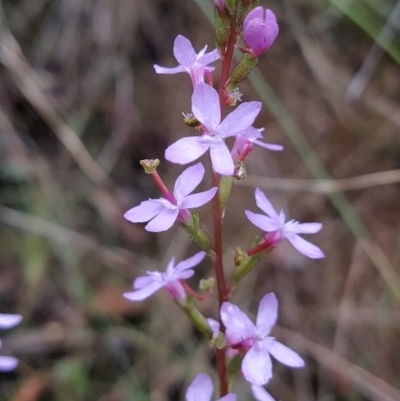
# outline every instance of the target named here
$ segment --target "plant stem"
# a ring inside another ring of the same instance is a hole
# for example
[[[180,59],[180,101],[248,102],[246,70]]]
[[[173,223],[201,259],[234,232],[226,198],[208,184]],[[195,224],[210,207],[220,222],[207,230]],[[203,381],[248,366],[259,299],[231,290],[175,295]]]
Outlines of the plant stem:
[[[222,256],[222,224],[220,198],[219,192],[214,196],[212,205],[213,211],[214,233],[214,253],[215,251],[214,262],[215,274],[217,283],[219,304],[219,311],[224,301],[228,300],[223,267]],[[221,75],[219,87],[219,94],[221,117],[225,103],[224,96],[225,86],[229,77],[234,48],[236,41],[236,20],[234,15],[231,19],[231,30],[227,46],[223,55]],[[225,349],[215,349],[217,367],[220,384],[220,397],[227,395],[229,383],[226,360]],[[219,188],[220,177],[216,172],[212,172],[212,185]],[[225,327],[220,318],[220,331],[225,334]]]

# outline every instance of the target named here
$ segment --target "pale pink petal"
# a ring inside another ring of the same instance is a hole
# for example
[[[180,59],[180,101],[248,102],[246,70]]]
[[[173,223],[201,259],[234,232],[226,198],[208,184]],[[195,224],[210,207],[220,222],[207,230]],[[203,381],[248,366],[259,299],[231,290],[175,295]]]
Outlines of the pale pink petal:
[[[189,194],[199,185],[202,180],[204,176],[205,171],[202,163],[197,163],[183,171],[178,177],[175,183],[174,190],[174,195],[177,200],[181,200]],[[186,208],[185,206],[181,208]]]
[[[124,298],[125,298],[131,301],[140,301],[147,298],[157,291],[161,288],[165,286],[165,282],[156,282],[154,281],[147,286],[137,290],[131,292],[127,292],[123,294]]]
[[[177,280],[185,280],[193,276],[195,272],[191,269],[187,269],[189,270],[184,270],[179,272],[175,272],[173,276],[174,279]]]
[[[303,367],[305,364],[303,359],[295,352],[286,346],[274,340],[271,346],[269,351],[272,356],[279,361],[284,364],[291,367]]]
[[[262,102],[246,102],[241,104],[232,112],[225,118],[218,128],[219,133],[225,138],[227,137],[234,136],[247,129],[252,125],[255,119],[261,110]]]
[[[127,211],[124,215],[125,219],[135,223],[144,222],[148,221],[152,219],[159,214],[165,209],[165,206],[161,199],[150,199],[152,200],[143,201],[140,205],[133,208]]]
[[[236,401],[237,399],[237,398],[236,394],[232,393],[228,393],[228,394],[217,400],[218,401]]]
[[[255,343],[246,354],[242,362],[241,368],[245,379],[251,383],[261,386],[266,384],[272,376],[272,362],[270,357],[268,348],[269,342],[265,341],[260,341]]]
[[[255,198],[257,206],[268,216],[274,219],[278,218],[278,214],[273,206],[269,200],[263,192],[258,188],[256,188],[255,193]]]
[[[210,401],[213,393],[213,385],[210,376],[207,374],[204,373],[197,375],[188,388],[186,392],[186,401]]]
[[[259,214],[254,213],[250,211],[246,210],[245,213],[247,217],[254,225],[258,227],[262,230],[266,232],[271,232],[275,231],[280,228],[276,221],[266,216]]]
[[[196,58],[196,62],[198,62],[200,58],[202,58],[204,55],[208,47],[208,45],[206,45],[203,47],[204,48],[200,50],[198,54],[197,52]]]
[[[254,397],[257,401],[275,401],[275,400],[263,387],[252,384],[251,387],[252,393]]]
[[[13,327],[20,323],[22,320],[22,316],[17,314],[0,314],[0,329],[8,329]]]
[[[320,231],[322,227],[321,223],[314,222],[316,223],[300,223],[293,227],[293,233],[298,234],[311,234],[316,233]]]
[[[219,99],[218,92],[205,83],[199,83],[194,89],[192,97],[192,111],[194,115],[207,129],[211,130],[217,127],[220,122],[221,117]]]
[[[184,67],[180,66],[174,67],[173,68],[163,67],[156,64],[153,65],[156,73],[161,74],[174,74],[183,72],[187,72],[187,71]]]
[[[3,372],[8,372],[13,370],[17,367],[18,363],[18,361],[16,358],[7,356],[0,356],[0,371]]]
[[[174,270],[176,272],[180,272],[187,269],[190,269],[196,266],[203,260],[206,255],[205,251],[200,251],[191,257],[185,260],[184,260],[177,264]]]
[[[281,151],[284,149],[282,145],[266,143],[257,140],[253,140],[252,142],[266,149],[273,151]]]
[[[229,302],[224,302],[221,307],[221,319],[227,329],[231,330],[234,333],[241,337],[241,340],[254,338],[256,335],[256,327],[246,314],[241,311],[239,307]]]
[[[148,286],[154,282],[154,277],[150,276],[142,276],[138,277],[134,280],[133,287],[135,290],[143,288]]]
[[[186,164],[191,162],[197,159],[205,153],[210,147],[210,143],[206,141],[202,141],[201,137],[196,136],[194,137],[185,137],[180,139],[168,147],[165,152],[165,157],[168,161],[179,164]]]
[[[197,55],[190,41],[186,38],[181,35],[178,35],[174,42],[173,52],[176,59],[183,67],[190,68],[196,61]]]
[[[321,249],[315,245],[305,240],[296,234],[290,233],[285,236],[297,250],[306,256],[313,259],[317,259],[324,258],[325,256]]]
[[[267,336],[276,322],[277,318],[278,310],[278,301],[274,293],[268,293],[261,300],[259,305],[256,324],[258,332],[263,336]]]
[[[231,176],[234,172],[234,163],[232,157],[228,148],[225,143],[221,140],[221,142],[211,143],[210,150],[210,156],[212,164],[214,171],[222,175]]]
[[[181,208],[196,208],[201,206],[209,202],[214,196],[217,191],[217,187],[214,187],[209,190],[195,194],[189,195],[185,197],[181,204]]]
[[[199,63],[206,66],[207,65],[217,60],[219,60],[220,56],[218,50],[216,49],[208,53],[203,56],[199,57],[198,62]]]
[[[220,323],[216,320],[212,318],[206,318],[207,322],[210,328],[213,333],[218,332],[220,327]]]
[[[165,208],[162,212],[150,221],[145,227],[146,230],[152,232],[159,232],[168,230],[172,226],[176,220],[178,216],[179,212],[178,208],[173,209],[169,209]]]

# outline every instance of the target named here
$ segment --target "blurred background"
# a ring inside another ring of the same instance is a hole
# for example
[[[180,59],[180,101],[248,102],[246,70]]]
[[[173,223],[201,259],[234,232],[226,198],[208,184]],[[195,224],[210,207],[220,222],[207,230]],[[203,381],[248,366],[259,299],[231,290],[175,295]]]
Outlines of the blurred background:
[[[184,167],[164,162],[164,147],[193,132],[183,124],[181,113],[190,111],[191,82],[186,74],[156,75],[151,65],[176,66],[171,47],[178,33],[190,39],[198,52],[205,44],[214,49],[212,0],[177,1],[165,0],[2,0],[0,6],[0,313],[20,313],[25,317],[22,325],[1,334],[3,353],[17,356],[21,363],[15,372],[0,375],[0,400],[25,401],[172,401],[183,400],[186,387],[198,372],[214,373],[212,352],[163,290],[143,303],[128,303],[121,294],[131,288],[132,280],[147,270],[163,270],[173,254],[179,260],[198,251],[178,226],[165,233],[152,234],[122,218],[124,212],[149,197],[158,198],[158,190],[139,165],[140,158],[160,158],[159,172],[170,187]],[[262,56],[258,67],[241,86],[244,101],[261,100],[265,104],[255,126],[265,127],[264,140],[286,147],[279,153],[257,148],[248,156],[248,177],[236,185],[225,218],[224,260],[227,277],[232,271],[233,251],[237,245],[246,250],[257,229],[245,219],[244,209],[255,211],[254,188],[261,187],[277,208],[299,221],[321,221],[325,226],[320,234],[308,238],[324,250],[327,259],[311,261],[284,243],[262,261],[236,292],[232,301],[254,317],[262,295],[274,290],[280,302],[280,316],[272,334],[301,354],[308,361],[305,369],[291,370],[276,362],[268,391],[279,401],[400,401],[400,214],[399,190],[400,172],[400,0],[273,0],[261,2],[277,14],[281,33],[272,48]],[[240,400],[252,400],[247,382],[238,377],[235,388]],[[209,264],[203,261],[191,283],[195,289],[199,279],[213,274]],[[199,306],[205,314],[216,317],[216,297]],[[210,205],[201,208],[204,228],[211,229]]]

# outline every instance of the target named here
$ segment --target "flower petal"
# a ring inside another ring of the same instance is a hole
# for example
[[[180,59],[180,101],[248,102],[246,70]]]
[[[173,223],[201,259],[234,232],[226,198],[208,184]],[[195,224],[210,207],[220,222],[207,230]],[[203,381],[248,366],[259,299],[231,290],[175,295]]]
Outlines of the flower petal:
[[[263,387],[253,384],[251,386],[252,393],[254,397],[257,401],[275,401],[275,400]]]
[[[165,205],[159,201],[162,199],[149,199],[151,200],[144,201],[139,205],[129,210],[124,214],[124,218],[134,223],[146,222],[152,219],[159,214],[165,209]]]
[[[217,400],[218,401],[236,401],[237,399],[237,395],[233,393],[228,393],[228,394]]]
[[[293,367],[303,367],[305,364],[303,359],[295,352],[286,346],[274,340],[269,350],[270,354],[276,359],[282,363],[288,366]]]
[[[206,318],[207,322],[212,332],[213,333],[218,332],[220,327],[220,323],[216,320],[212,318]]]
[[[210,376],[207,374],[203,373],[198,375],[197,375],[188,388],[186,392],[186,401],[210,401],[212,396],[213,390],[213,385]]]
[[[262,210],[265,214],[273,219],[277,219],[279,218],[278,214],[273,206],[269,200],[263,192],[258,188],[256,188],[255,193],[255,198],[257,206]]]
[[[275,220],[272,219],[264,215],[254,213],[250,211],[246,210],[245,209],[245,213],[247,217],[252,223],[253,224],[258,227],[262,230],[266,232],[272,232],[277,230],[280,228]]]
[[[317,222],[313,222],[315,223],[300,223],[293,227],[293,233],[298,234],[311,234],[316,233],[320,231],[322,227],[322,224]]]
[[[234,163],[232,157],[228,148],[225,143],[221,140],[220,142],[215,143],[211,143],[210,152],[210,156],[212,164],[214,171],[222,175],[231,176],[234,172]]]
[[[180,174],[177,179],[175,183],[174,190],[174,195],[177,200],[181,200],[189,194],[199,185],[202,180],[204,176],[205,169],[201,162],[189,167]]]
[[[185,260],[184,260],[177,264],[174,270],[175,272],[179,272],[188,269],[190,269],[196,266],[203,260],[206,255],[205,251],[200,251],[191,257]]]
[[[4,372],[8,372],[13,370],[17,367],[18,363],[18,361],[16,358],[7,356],[0,356],[0,371]]]
[[[219,100],[218,92],[205,83],[199,83],[194,89],[192,96],[192,111],[195,116],[206,128],[210,130],[216,128],[219,123],[221,118]]]
[[[136,290],[140,289],[149,285],[155,281],[154,276],[140,276],[135,279],[133,284],[133,288]],[[152,273],[154,273],[153,271]]]
[[[264,385],[269,381],[272,376],[272,363],[271,359],[269,355],[269,349],[270,341],[264,341],[259,341],[254,344],[246,354],[242,362],[242,371],[245,378],[249,382],[260,386]]]
[[[239,307],[229,302],[224,302],[221,307],[221,319],[227,329],[240,336],[241,340],[250,339],[254,338],[256,335],[256,327],[246,314],[241,311]]]
[[[226,117],[218,127],[218,131],[224,138],[236,135],[249,128],[253,123],[255,119],[259,113],[261,109],[262,103],[253,101],[254,102],[246,102],[241,104],[232,112]]]
[[[197,55],[190,41],[182,35],[178,35],[174,42],[173,52],[176,59],[183,67],[190,68],[196,61]]]
[[[166,208],[148,223],[145,227],[146,230],[152,232],[159,232],[168,230],[172,226],[176,220],[179,213],[179,208],[172,209],[168,209]]]
[[[22,320],[22,316],[18,314],[1,314],[0,312],[0,329],[8,329],[13,327],[20,323]]]
[[[205,54],[198,59],[198,63],[203,65],[205,66],[217,60],[219,60],[220,56],[218,49],[217,49]]]
[[[268,8],[266,11],[264,33],[265,31],[264,41],[264,45],[267,50],[272,45],[276,38],[279,32],[279,27],[277,23],[276,17],[274,13],[270,10]]]
[[[276,322],[277,318],[278,310],[278,301],[274,293],[269,293],[264,296],[260,302],[258,310],[257,318],[256,322],[257,330],[262,336],[267,336]]]
[[[195,194],[189,195],[183,200],[181,204],[181,208],[196,208],[201,206],[207,203],[214,197],[216,192],[217,192],[217,187],[214,187],[206,191]]]
[[[123,294],[123,297],[131,301],[140,301],[147,298],[160,289],[165,286],[165,282],[159,282],[153,281],[147,286],[137,290],[131,292],[127,292]]]
[[[290,233],[285,236],[297,250],[306,256],[313,259],[317,259],[324,258],[325,256],[321,249],[315,245],[305,240],[298,235],[296,234]]]
[[[265,143],[257,140],[253,140],[252,142],[262,147],[272,151],[281,151],[284,149],[282,145],[276,144]]]
[[[198,135],[193,137],[185,137],[180,139],[174,143],[169,146],[165,151],[165,157],[168,161],[179,164],[186,164],[191,162],[197,159],[205,153],[210,147],[210,143],[201,139]]]
[[[173,68],[163,67],[156,64],[153,65],[153,66],[157,74],[174,74],[183,72],[187,72],[187,71],[184,67],[180,66],[174,67]]]

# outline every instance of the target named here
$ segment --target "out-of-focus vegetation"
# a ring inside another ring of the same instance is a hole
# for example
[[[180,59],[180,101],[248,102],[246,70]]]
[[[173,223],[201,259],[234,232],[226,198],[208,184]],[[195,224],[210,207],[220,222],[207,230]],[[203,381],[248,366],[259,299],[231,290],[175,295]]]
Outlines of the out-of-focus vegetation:
[[[132,279],[148,269],[162,269],[173,253],[178,259],[197,250],[179,228],[155,236],[122,219],[123,212],[147,198],[158,196],[156,188],[138,164],[141,158],[161,158],[160,173],[169,184],[183,168],[164,162],[164,147],[191,130],[182,123],[181,111],[190,111],[191,83],[186,75],[156,76],[152,64],[175,66],[171,44],[178,33],[190,38],[197,50],[213,43],[211,0],[183,1],[161,0],[2,0],[0,15],[0,312],[21,313],[25,319],[19,327],[2,335],[3,351],[20,357],[20,366],[13,374],[0,374],[0,400],[25,401],[148,401],[182,400],[187,383],[199,372],[213,372],[212,353],[163,291],[150,300],[135,304],[125,301],[120,295],[131,287]],[[255,231],[243,214],[244,209],[255,210],[254,187],[262,187],[274,202],[300,221],[322,221],[325,229],[313,239],[326,253],[326,260],[310,261],[283,243],[262,262],[233,297],[244,309],[252,313],[265,293],[274,290],[280,301],[280,319],[275,334],[307,359],[307,368],[292,371],[276,363],[275,375],[268,388],[278,401],[400,401],[400,230],[400,134],[400,0],[274,0],[262,3],[278,14],[281,35],[242,88],[244,101],[263,99],[264,107],[256,126],[265,126],[265,140],[285,145],[284,152],[277,154],[257,148],[248,159],[248,178],[235,188],[225,221],[225,263],[229,275],[235,246],[246,247]],[[235,384],[240,400],[250,400],[249,385],[240,379]],[[214,299],[201,306],[206,315],[216,309]],[[196,278],[211,274],[208,264],[203,264]],[[210,209],[204,207],[204,227],[210,227]]]

